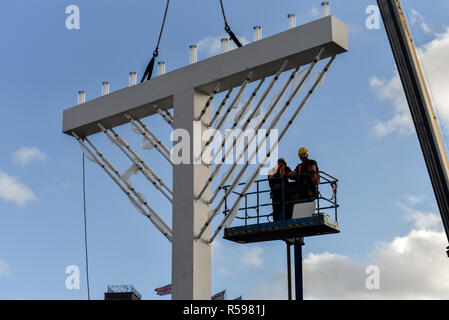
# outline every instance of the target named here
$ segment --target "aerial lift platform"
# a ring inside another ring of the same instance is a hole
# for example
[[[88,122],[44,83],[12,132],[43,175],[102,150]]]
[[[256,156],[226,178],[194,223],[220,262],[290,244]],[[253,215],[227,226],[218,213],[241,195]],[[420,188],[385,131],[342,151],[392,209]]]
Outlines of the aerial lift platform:
[[[246,193],[244,198],[245,204],[238,210],[244,214],[236,217],[236,221],[241,221],[242,225],[226,228],[224,232],[224,239],[240,243],[249,243],[279,240],[287,241],[293,239],[321,235],[339,233],[337,210],[339,206],[336,199],[337,195],[337,191],[336,187],[338,180],[324,172],[320,170],[319,174],[321,182],[318,185],[318,192],[316,197],[310,199],[285,201],[281,203],[283,210],[281,215],[282,219],[278,221],[269,221],[273,218],[270,212],[272,204],[271,199],[266,196],[271,190],[262,188],[268,185],[267,179],[255,181],[256,187],[256,191]],[[285,213],[286,207],[290,204],[294,206],[293,215],[292,219],[288,220],[285,219]],[[320,192],[326,186],[331,188],[333,193],[331,198],[325,198]],[[227,203],[225,203],[225,207],[224,214],[228,214]],[[333,212],[334,217],[329,216]],[[286,188],[282,188],[284,193]],[[251,216],[251,212],[256,213]]]

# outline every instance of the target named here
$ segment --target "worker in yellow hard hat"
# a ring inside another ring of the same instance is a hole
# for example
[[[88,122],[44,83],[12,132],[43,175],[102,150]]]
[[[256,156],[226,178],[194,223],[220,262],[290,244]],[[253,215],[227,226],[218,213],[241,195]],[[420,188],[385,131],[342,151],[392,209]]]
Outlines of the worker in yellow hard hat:
[[[316,161],[309,158],[309,150],[305,147],[301,147],[298,151],[298,156],[301,161],[292,172],[289,173],[288,177],[296,182],[295,200],[314,199],[317,195],[319,181],[318,166]]]
[[[269,171],[268,179],[271,191],[270,195],[272,199],[273,213],[273,221],[277,221],[281,220],[283,215],[286,220],[291,219],[293,210],[293,205],[285,202],[292,200],[290,194],[288,186],[289,182],[288,174],[292,171],[287,165],[286,159],[281,158],[277,160],[277,164],[274,168]]]

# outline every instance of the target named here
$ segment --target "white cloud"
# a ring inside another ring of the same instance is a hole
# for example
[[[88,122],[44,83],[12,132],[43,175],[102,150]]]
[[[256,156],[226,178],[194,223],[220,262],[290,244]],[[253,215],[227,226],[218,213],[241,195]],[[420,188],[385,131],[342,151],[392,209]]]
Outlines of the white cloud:
[[[330,299],[449,299],[449,271],[447,257],[444,250],[447,241],[444,233],[430,230],[414,230],[404,237],[396,237],[393,241],[379,245],[371,255],[371,262],[365,263],[342,256],[326,253],[318,255],[311,254],[304,262],[304,278],[305,294],[308,298]],[[366,288],[365,282],[368,276],[365,272],[367,265],[376,265],[380,269],[380,290],[370,290]]]
[[[218,274],[221,276],[226,276],[231,275],[231,272],[226,268],[221,266],[220,265],[217,269]]]
[[[405,196],[406,202],[413,206],[418,204],[421,203],[422,203],[423,199],[422,197],[416,195],[406,194]]]
[[[410,17],[412,24],[420,23],[419,24],[420,26],[425,33],[429,34],[432,32],[432,28],[427,24],[424,18],[419,12],[415,10],[411,10],[411,19]]]
[[[435,39],[417,50],[425,71],[425,76],[428,77],[428,86],[434,99],[434,108],[440,117],[443,126],[449,127],[449,81],[449,66],[446,59],[449,55],[449,27],[445,33],[436,35]],[[386,136],[395,132],[407,135],[414,132],[414,129],[408,106],[399,76],[397,70],[390,79],[381,79],[376,76],[371,78],[369,84],[381,101],[386,101],[392,104],[394,108],[392,118],[385,120],[375,122],[373,128],[375,134],[380,137]]]
[[[199,52],[202,52],[209,56],[215,55],[220,53],[221,51],[221,44],[220,39],[223,37],[206,37],[198,42],[197,47]]]
[[[265,283],[259,284],[251,288],[248,299],[255,300],[285,300],[288,298],[287,291],[287,272],[279,272],[272,275],[271,279]],[[292,291],[294,297],[294,269],[292,269]]]
[[[0,260],[0,277],[3,276],[10,276],[11,274],[10,268],[6,262],[2,260]]]
[[[376,135],[380,137],[386,136],[396,131],[401,134],[406,135],[413,132],[413,125],[405,96],[399,76],[396,71],[394,77],[389,80],[385,80],[374,77],[370,79],[370,85],[372,89],[374,89],[377,95],[380,100],[392,102],[395,110],[393,118],[385,121],[376,121],[373,128]]]
[[[236,271],[241,272],[249,270],[254,270],[254,268],[263,268],[264,264],[263,253],[263,248],[256,246],[249,246],[241,247],[236,250],[235,246],[219,239],[215,239],[212,245],[212,260],[213,264],[212,269],[217,275],[225,277],[234,275]]]
[[[12,159],[14,163],[21,165],[26,165],[31,163],[34,161],[44,161],[48,159],[48,156],[38,149],[39,148],[33,147],[23,147],[17,151],[12,154]]]
[[[440,216],[436,214],[429,212],[417,210],[414,206],[423,202],[422,197],[407,194],[405,197],[405,202],[398,202],[397,205],[402,211],[406,213],[404,219],[413,223],[415,229],[420,230],[440,230],[442,226],[442,221]]]
[[[231,274],[229,267],[228,269],[229,261],[229,255],[226,251],[226,249],[224,245],[220,239],[215,239],[212,243],[212,263],[213,261],[212,269],[216,271],[217,272],[219,276],[227,276]]]
[[[319,15],[320,11],[315,7],[314,7],[310,10],[310,14],[313,16],[311,17],[317,17]]]
[[[37,200],[37,198],[33,191],[32,191],[25,186],[14,178],[9,176],[1,171],[0,172],[0,198],[7,202],[13,202],[20,206],[24,206],[27,202]]]
[[[432,213],[425,212],[421,212],[417,211],[419,212],[414,212],[409,215],[406,219],[409,221],[413,222],[414,226],[420,230],[431,230],[439,226],[442,226],[442,221],[440,216]]]
[[[356,24],[348,24],[347,26],[348,30],[348,34],[353,35],[358,35],[364,32],[363,28],[360,25]]]
[[[203,53],[207,56],[211,56],[216,55],[221,53],[221,39],[226,37],[224,36],[218,36],[214,37],[208,37],[204,38],[197,43],[197,47],[198,51]],[[233,41],[229,39],[228,44],[228,50],[232,50],[237,48]],[[249,41],[245,38],[240,36],[236,36],[243,45],[245,45],[249,43]]]
[[[441,219],[437,224],[438,216],[430,213],[414,212],[412,208],[405,206],[409,221],[415,221],[414,228],[407,235],[395,238],[391,241],[382,243],[376,246],[374,250],[363,259],[358,260],[342,255],[327,252],[319,254],[310,254],[304,261],[303,269],[304,275],[304,291],[305,299],[449,299],[449,261],[445,253],[447,242],[446,235],[441,230]],[[268,282],[252,287],[250,299],[286,299],[286,272],[276,273]],[[365,272],[369,265],[376,265],[379,269],[379,289],[367,289],[366,284],[367,279],[370,275]]]
[[[260,247],[244,247],[243,250],[242,260],[244,265],[248,267],[253,267],[260,268],[264,265],[262,257],[263,249]]]

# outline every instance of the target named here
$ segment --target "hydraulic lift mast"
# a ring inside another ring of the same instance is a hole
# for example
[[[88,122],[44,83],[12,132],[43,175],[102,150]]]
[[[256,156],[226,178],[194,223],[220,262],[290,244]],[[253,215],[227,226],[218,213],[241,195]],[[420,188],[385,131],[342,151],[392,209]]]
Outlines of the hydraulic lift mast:
[[[399,73],[417,134],[428,171],[446,233],[449,241],[449,164],[431,101],[415,49],[409,29],[406,22],[404,11],[399,0],[377,0]],[[449,258],[449,247],[447,247],[447,253]]]

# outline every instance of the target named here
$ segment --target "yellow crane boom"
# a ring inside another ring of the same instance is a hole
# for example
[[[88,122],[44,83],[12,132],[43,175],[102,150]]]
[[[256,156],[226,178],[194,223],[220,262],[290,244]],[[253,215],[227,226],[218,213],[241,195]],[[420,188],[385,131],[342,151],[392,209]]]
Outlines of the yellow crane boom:
[[[411,114],[426,164],[443,223],[449,241],[449,163],[427,87],[405,16],[400,0],[377,0],[396,63],[408,103]],[[449,247],[447,247],[447,254],[449,258]]]

